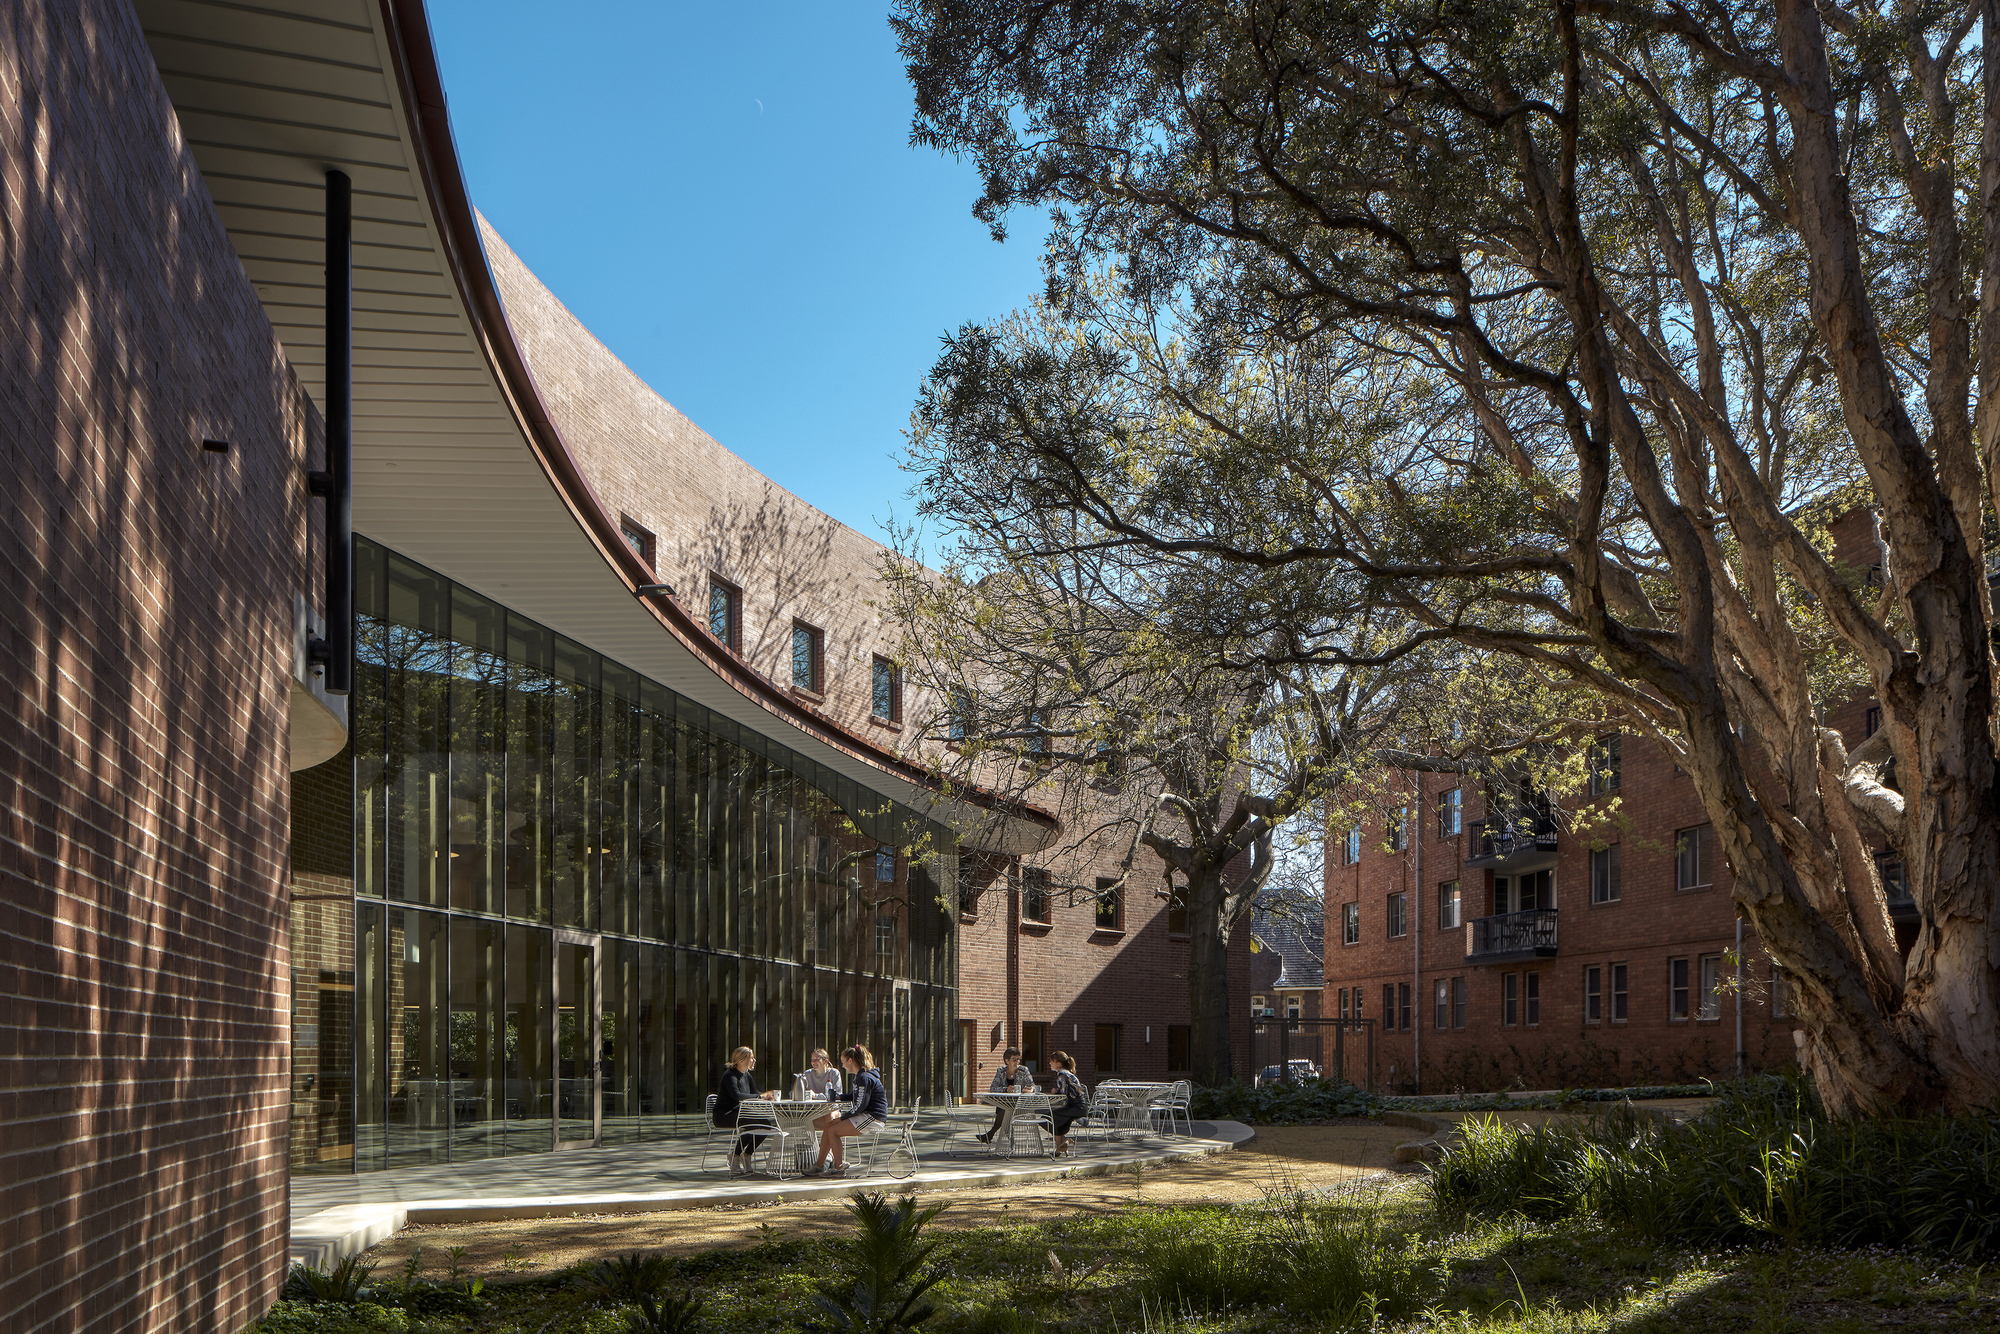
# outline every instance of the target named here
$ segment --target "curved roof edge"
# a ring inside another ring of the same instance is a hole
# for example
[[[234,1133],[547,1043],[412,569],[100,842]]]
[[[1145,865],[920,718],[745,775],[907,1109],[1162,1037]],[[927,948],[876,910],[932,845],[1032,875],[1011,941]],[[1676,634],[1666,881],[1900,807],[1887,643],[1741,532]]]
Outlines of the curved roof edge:
[[[847,730],[798,701],[735,656],[721,651],[678,602],[638,597],[636,591],[656,578],[621,538],[618,523],[595,492],[540,397],[539,389],[515,338],[480,242],[477,218],[465,187],[423,0],[378,0],[395,62],[395,78],[419,152],[416,163],[455,284],[498,383],[540,467],[577,524],[605,562],[664,629],[695,658],[744,697],[797,730],[937,797],[928,812],[958,826],[967,845],[1012,853],[1031,852],[1047,846],[1061,830],[1058,818],[1042,808],[1003,800],[982,789],[963,789],[947,797],[927,769]],[[965,804],[976,808],[985,818],[971,823],[963,818]]]

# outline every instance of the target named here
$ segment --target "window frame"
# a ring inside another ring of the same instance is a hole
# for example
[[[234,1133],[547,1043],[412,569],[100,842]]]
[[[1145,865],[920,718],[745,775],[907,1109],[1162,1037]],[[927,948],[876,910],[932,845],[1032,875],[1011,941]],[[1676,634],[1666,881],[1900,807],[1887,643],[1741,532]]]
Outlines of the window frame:
[[[1395,983],[1384,983],[1382,987],[1384,1000],[1382,1026],[1384,1031],[1396,1031]]]
[[[1186,887],[1176,887],[1169,877],[1166,909],[1163,915],[1169,939],[1182,939],[1191,937],[1190,908],[1186,900]],[[1180,920],[1178,930],[1175,925],[1177,915]]]
[[[1387,937],[1391,939],[1399,939],[1407,936],[1409,928],[1408,895],[1405,891],[1387,896]]]
[[[708,581],[709,589],[708,609],[703,624],[710,634],[732,653],[741,655],[743,639],[742,591],[740,586],[711,570]],[[715,624],[718,607],[718,594],[723,599],[720,607],[724,621],[724,633],[717,633]]]
[[[1587,1026],[1601,1024],[1603,1017],[1603,965],[1588,965],[1583,969],[1584,1021]]]
[[[1694,1020],[1698,1022],[1720,1022],[1722,1009],[1722,958],[1720,954],[1711,953],[1698,956],[1695,976],[1696,988],[1694,996]]]
[[[1459,879],[1439,883],[1438,889],[1439,907],[1439,926],[1441,930],[1458,929],[1464,925],[1463,916],[1462,886]]]
[[[1358,824],[1348,829],[1344,847],[1345,865],[1358,865],[1362,855],[1362,829]]]
[[[947,704],[946,735],[947,743],[963,743],[971,736],[976,716],[976,696],[969,688],[961,686],[952,688]]]
[[[1522,997],[1522,1015],[1524,1027],[1538,1027],[1541,1021],[1540,970],[1527,970],[1523,972]]]
[[[903,701],[902,676],[899,665],[892,659],[876,653],[872,656],[870,700],[872,720],[879,723],[901,723],[903,716]],[[881,711],[884,705],[883,690],[885,673],[887,685],[886,713]]]
[[[792,624],[792,687],[818,695],[825,694],[824,653],[824,635],[822,629],[795,617]],[[801,636],[805,636],[807,679],[803,684],[799,679]]]
[[[1116,1023],[1106,1024],[1094,1024],[1094,1069],[1097,1074],[1122,1075],[1122,1024]],[[1102,1059],[1107,1032],[1110,1039],[1112,1063],[1108,1068],[1103,1064]]]
[[[1772,961],[1769,966],[1771,975],[1769,996],[1770,1011],[1773,1018],[1793,1018],[1792,985],[1783,968]]]
[[[1691,1021],[1692,981],[1690,956],[1675,956],[1668,959],[1668,1020],[1673,1023],[1683,1023]]]
[[[1608,988],[1610,1004],[1606,1018],[1608,1023],[1621,1024],[1629,1022],[1629,962],[1615,961],[1606,965],[1608,972]]]
[[[1622,733],[1613,733],[1593,741],[1588,754],[1589,770],[1588,794],[1593,797],[1606,795],[1620,791],[1622,784]]]
[[[1711,822],[1676,830],[1675,839],[1676,871],[1676,891],[1687,891],[1711,888],[1715,884],[1713,870],[1713,830]]]
[[[900,860],[897,850],[889,845],[878,845],[874,855],[874,876],[876,884],[893,886],[896,882],[898,864]],[[882,872],[885,860],[888,866],[889,874],[887,878],[883,877]]]
[[[1399,1031],[1410,1031],[1413,1026],[1413,1000],[1412,983],[1398,983],[1397,988],[1397,1013],[1399,1020]]]
[[[1035,867],[1023,867],[1021,871],[1020,896],[1020,920],[1024,925],[1049,926],[1053,925],[1053,897],[1048,869]],[[1034,916],[1030,910],[1031,902],[1039,901],[1041,916]]]
[[[619,521],[621,538],[648,568],[656,572],[657,537],[652,531],[621,511]]]
[[[1389,816],[1385,828],[1385,842],[1389,850],[1393,852],[1407,851],[1409,844],[1409,807],[1405,805]]]
[[[1118,877],[1096,877],[1096,900],[1093,906],[1093,929],[1100,932],[1124,932],[1124,896],[1118,885]],[[1111,911],[1109,923],[1105,921],[1105,909],[1108,903]]]
[[[1438,838],[1443,839],[1453,838],[1463,834],[1463,787],[1453,787],[1438,794]]]
[[[1192,1069],[1192,1025],[1171,1024],[1167,1026],[1167,1054],[1168,1074],[1189,1073]],[[1177,1043],[1183,1060],[1177,1065],[1175,1059]]]
[[[1517,1026],[1518,1012],[1518,988],[1519,974],[1512,972],[1501,974],[1502,988],[1502,1025],[1509,1028]]]
[[[1622,902],[1622,843],[1615,843],[1601,849],[1592,849],[1590,853],[1590,902],[1592,906],[1604,906]]]
[[[1434,981],[1435,1025],[1436,1031],[1447,1031],[1449,1027],[1449,993],[1447,979],[1439,978]]]
[[[1451,978],[1452,1010],[1452,1028],[1464,1030],[1467,1022],[1466,1009],[1466,992],[1465,979],[1462,975]]]
[[[1346,902],[1342,906],[1343,946],[1358,946],[1360,942],[1360,929],[1359,900]]]

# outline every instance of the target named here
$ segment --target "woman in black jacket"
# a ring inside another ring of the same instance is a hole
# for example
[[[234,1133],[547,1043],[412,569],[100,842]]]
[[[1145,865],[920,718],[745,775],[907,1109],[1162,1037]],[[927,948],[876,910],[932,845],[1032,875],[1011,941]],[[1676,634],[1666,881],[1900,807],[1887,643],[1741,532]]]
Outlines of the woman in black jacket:
[[[1074,1062],[1068,1053],[1059,1051],[1051,1055],[1050,1059],[1056,1070],[1052,1091],[1064,1100],[1052,1112],[1052,1127],[1055,1134],[1056,1156],[1063,1157],[1071,1155],[1068,1133],[1073,1123],[1087,1113],[1087,1101],[1082,1083],[1074,1071]]]
[[[857,1044],[842,1051],[842,1063],[852,1077],[853,1107],[846,1114],[830,1113],[812,1123],[821,1133],[822,1152],[830,1157],[809,1170],[809,1175],[837,1176],[845,1174],[844,1140],[885,1122],[888,1116],[888,1102],[885,1089],[867,1047]]]
[[[759,1092],[752,1073],[756,1060],[753,1049],[740,1045],[732,1054],[730,1064],[723,1073],[712,1115],[715,1125],[737,1125],[741,1102],[753,1098],[774,1099],[776,1091]],[[732,1176],[748,1175],[751,1171],[747,1161],[755,1146],[756,1136],[739,1135],[727,1158]]]

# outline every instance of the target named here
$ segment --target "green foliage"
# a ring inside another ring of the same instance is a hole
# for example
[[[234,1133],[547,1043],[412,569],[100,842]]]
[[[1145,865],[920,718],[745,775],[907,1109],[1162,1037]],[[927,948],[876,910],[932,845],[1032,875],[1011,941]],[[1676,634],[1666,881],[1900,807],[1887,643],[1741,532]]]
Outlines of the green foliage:
[[[1359,1087],[1337,1079],[1318,1078],[1309,1080],[1277,1082],[1253,1086],[1233,1081],[1224,1085],[1197,1087],[1190,1101],[1190,1116],[1208,1120],[1234,1120],[1252,1124],[1275,1125],[1370,1115],[1375,1109],[1375,1098]]]
[[[690,1334],[699,1328],[703,1299],[689,1291],[676,1296],[661,1296],[649,1292],[638,1295],[635,1300],[640,1310],[628,1317],[628,1330],[633,1334]]]
[[[1515,1214],[1538,1220],[1579,1219],[1621,1226],[1653,1239],[1736,1245],[1771,1239],[1824,1246],[1907,1245],[1969,1258],[2000,1254],[2000,1124],[1990,1117],[1830,1120],[1805,1084],[1771,1075],[1724,1089],[1715,1107],[1689,1124],[1672,1126],[1623,1110],[1587,1123],[1511,1127],[1488,1118],[1462,1124],[1459,1141],[1431,1171],[1428,1184],[1433,1205],[1446,1216]]]
[[[596,1263],[586,1272],[585,1282],[595,1292],[608,1300],[637,1302],[641,1297],[660,1295],[670,1284],[676,1283],[677,1270],[674,1260],[663,1253],[645,1253],[635,1251]]]
[[[937,1243],[922,1236],[924,1227],[945,1208],[940,1204],[919,1209],[913,1196],[905,1196],[891,1206],[879,1192],[855,1197],[848,1207],[856,1222],[855,1234],[826,1248],[839,1273],[821,1285],[812,1298],[819,1318],[801,1322],[800,1328],[814,1334],[883,1334],[915,1328],[933,1315],[936,1307],[922,1298],[940,1277],[934,1273],[919,1276]]]
[[[407,1315],[399,1310],[388,1309],[373,1303],[302,1302],[286,1300],[278,1303],[254,1328],[255,1334],[406,1334],[410,1327]]]
[[[294,1266],[288,1276],[283,1290],[286,1298],[299,1302],[349,1304],[360,1302],[375,1266],[362,1264],[360,1255],[354,1255],[344,1259],[329,1272],[303,1265]]]

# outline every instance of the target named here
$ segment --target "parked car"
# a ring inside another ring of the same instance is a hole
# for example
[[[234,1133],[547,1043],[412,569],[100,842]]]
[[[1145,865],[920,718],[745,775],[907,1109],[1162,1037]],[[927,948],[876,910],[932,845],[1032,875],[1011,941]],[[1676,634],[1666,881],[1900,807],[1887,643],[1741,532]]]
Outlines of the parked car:
[[[1276,1064],[1265,1067],[1255,1079],[1252,1084],[1259,1085],[1284,1081],[1299,1082],[1318,1078],[1321,1073],[1319,1066],[1306,1058],[1294,1058],[1288,1061],[1284,1071]]]

